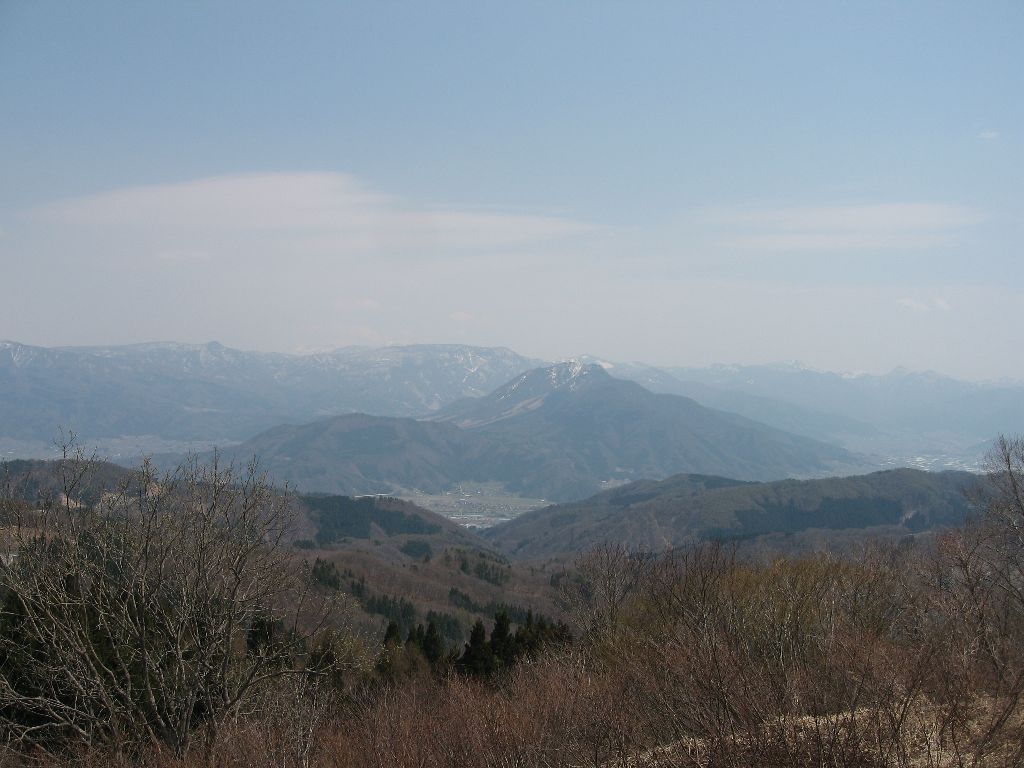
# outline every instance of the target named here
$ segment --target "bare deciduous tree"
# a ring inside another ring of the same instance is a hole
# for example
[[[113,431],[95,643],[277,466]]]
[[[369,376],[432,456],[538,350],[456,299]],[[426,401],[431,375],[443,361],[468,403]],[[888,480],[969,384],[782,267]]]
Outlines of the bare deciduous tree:
[[[652,561],[649,556],[632,552],[626,547],[618,544],[606,543],[578,557],[574,564],[577,578],[563,586],[561,597],[567,611],[583,636],[594,638],[613,630],[620,620],[620,613],[642,583],[648,564]]]
[[[189,460],[172,473],[160,475],[148,462],[95,504],[79,503],[76,493],[89,466],[81,456],[65,449],[62,492],[33,511],[12,507],[8,513],[8,554],[0,571],[0,720],[9,742],[51,750],[67,745],[114,745],[124,749],[141,742],[159,743],[181,756],[200,727],[209,735],[274,680],[290,675],[315,673],[304,664],[310,640],[336,617],[336,597],[315,591],[306,566],[287,541],[293,514],[288,495],[274,489],[253,463],[243,470]]]

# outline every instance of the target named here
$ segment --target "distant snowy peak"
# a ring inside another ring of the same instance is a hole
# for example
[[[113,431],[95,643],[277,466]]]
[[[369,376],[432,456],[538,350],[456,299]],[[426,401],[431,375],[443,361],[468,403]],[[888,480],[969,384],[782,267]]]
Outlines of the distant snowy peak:
[[[462,386],[455,396],[482,395],[517,373],[535,367],[540,363],[501,347],[489,348],[458,345],[417,345],[376,348],[354,348],[301,355],[295,354],[238,350],[214,341],[202,344],[171,342],[151,342],[123,345],[42,348],[9,341],[2,341],[0,345],[0,359],[7,365],[23,366],[59,360],[68,364],[109,366],[123,371],[126,367],[169,375],[198,376],[220,381],[226,376],[240,377],[244,381],[289,382],[317,377],[386,376],[389,372],[403,379],[431,379],[431,386]]]
[[[578,360],[586,364],[590,364],[599,366],[607,371],[614,369],[617,367],[615,363],[596,357],[589,355],[584,355],[578,358],[573,358],[574,360]]]
[[[600,365],[584,362],[578,359],[572,359],[552,365],[532,369],[522,373],[483,397],[465,399],[440,412],[436,418],[466,428],[482,427],[541,408],[552,402],[552,398],[570,398],[585,393],[589,393],[613,380]]]
[[[0,341],[0,363],[7,363],[12,366],[17,367],[23,364],[27,355],[31,355],[31,349],[15,342],[7,341]]]
[[[84,434],[151,434],[169,438],[210,439],[243,435],[255,425],[262,429],[278,423],[356,412],[387,416],[427,416],[462,398],[484,396],[514,377],[544,364],[504,348],[461,345],[416,345],[302,355],[236,350],[216,342],[197,344],[167,342],[85,347],[44,348],[0,341],[0,392],[31,392],[16,428],[33,439],[50,439],[57,419],[75,419],[75,427]],[[14,420],[6,410],[0,436],[12,434]],[[136,403],[136,409],[127,413],[125,403]],[[220,422],[204,414],[221,413]]]
[[[544,368],[537,368],[524,373],[495,392],[494,397],[499,400],[526,398],[543,396],[558,391],[575,391],[592,380],[608,378],[608,374],[603,367],[597,364],[586,363],[577,359],[572,359]]]
[[[0,364],[13,368],[20,368],[42,364],[42,365],[51,365],[55,356],[48,348],[32,346],[4,339],[0,344]]]
[[[605,367],[598,363],[587,363],[579,359],[574,358],[557,364],[547,369],[548,377],[553,390],[564,389],[575,391],[587,377],[600,376],[606,376]]]

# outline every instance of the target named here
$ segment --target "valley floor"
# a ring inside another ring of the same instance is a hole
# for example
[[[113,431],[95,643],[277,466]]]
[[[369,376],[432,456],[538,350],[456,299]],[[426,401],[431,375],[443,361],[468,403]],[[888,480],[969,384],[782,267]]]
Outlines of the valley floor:
[[[427,494],[416,491],[405,491],[394,494],[399,498],[412,502],[423,508],[445,516],[464,526],[478,528],[486,528],[513,519],[523,513],[547,506],[550,502],[543,499],[525,498],[507,493],[501,485],[496,483],[461,483],[453,491],[437,494]]]

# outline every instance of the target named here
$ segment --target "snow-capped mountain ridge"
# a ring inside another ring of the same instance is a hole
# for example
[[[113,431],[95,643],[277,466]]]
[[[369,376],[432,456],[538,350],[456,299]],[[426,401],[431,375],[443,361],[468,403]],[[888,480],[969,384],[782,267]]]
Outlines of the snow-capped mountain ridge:
[[[192,440],[246,437],[278,424],[354,412],[393,416],[425,416],[460,398],[482,396],[539,363],[505,348],[434,345],[347,350],[336,353],[297,355],[236,350],[216,342],[193,344],[166,342],[100,347],[45,348],[0,341],[0,436],[49,442],[60,426],[71,428],[87,439],[139,435]]]

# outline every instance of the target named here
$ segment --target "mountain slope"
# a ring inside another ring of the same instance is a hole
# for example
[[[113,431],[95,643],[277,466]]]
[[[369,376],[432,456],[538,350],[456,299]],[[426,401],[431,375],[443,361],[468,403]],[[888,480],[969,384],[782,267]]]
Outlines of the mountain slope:
[[[856,457],[836,447],[790,434],[730,413],[707,408],[686,397],[652,393],[636,383],[612,378],[601,366],[572,362],[527,372],[484,398],[457,402],[434,417],[510,445],[529,443],[538,456],[538,467],[551,461],[568,461],[579,476],[618,481],[641,478],[662,478],[680,471],[760,479],[831,474],[853,467],[864,466]]]
[[[583,360],[601,365],[613,377],[633,381],[655,393],[678,395],[691,398],[705,406],[738,414],[778,429],[811,438],[840,445],[850,436],[876,435],[878,430],[865,422],[843,415],[806,407],[800,404],[779,399],[716,386],[698,381],[684,380],[665,369],[641,363],[613,363],[585,356]]]
[[[662,478],[680,471],[725,474],[755,479],[832,474],[859,463],[856,457],[838,448],[776,430],[738,416],[705,408],[686,398],[654,394],[634,383],[610,378],[600,367],[568,363],[527,372],[482,398],[458,401],[427,422],[356,415],[273,429],[231,449],[240,458],[255,454],[276,478],[297,484],[301,490],[341,493],[389,493],[413,488],[435,494],[461,481],[500,482],[509,490],[528,497],[564,500],[584,497],[609,485],[643,477]]]
[[[818,528],[831,531],[884,529],[906,533],[961,523],[970,510],[964,491],[978,479],[973,474],[958,472],[933,473],[904,469],[851,477],[765,483],[745,483],[718,477],[679,475],[660,482],[643,481],[617,488],[576,503],[556,505],[527,513],[483,532],[486,539],[517,559],[572,555],[609,541],[640,550],[659,551],[701,539],[716,538],[749,539],[770,534],[792,534]]]
[[[298,426],[280,426],[262,433],[224,453],[243,462],[254,455],[277,482],[287,482],[304,492],[320,492],[353,495],[391,493],[404,489],[416,489],[429,493],[441,492],[460,479],[472,479],[472,459],[482,453],[482,441],[452,425],[417,421],[413,419],[369,416],[363,413],[329,418]]]

